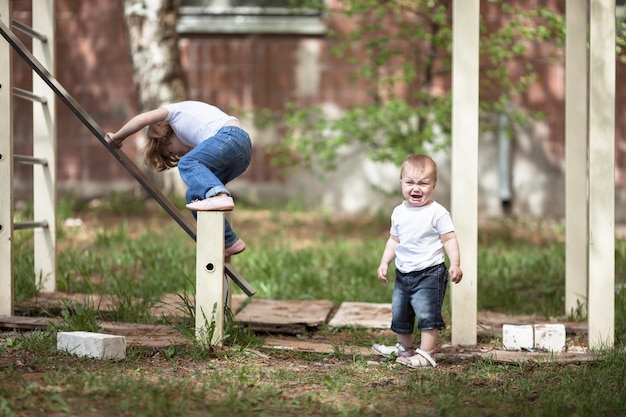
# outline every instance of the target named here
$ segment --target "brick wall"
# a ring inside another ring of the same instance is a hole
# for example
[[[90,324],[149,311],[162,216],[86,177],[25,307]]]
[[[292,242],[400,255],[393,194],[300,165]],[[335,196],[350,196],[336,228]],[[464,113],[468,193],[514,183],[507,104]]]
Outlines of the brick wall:
[[[350,81],[354,66],[332,56],[330,50],[334,41],[330,38],[314,36],[258,35],[195,35],[180,38],[183,65],[187,76],[189,98],[214,103],[224,108],[245,110],[258,109],[280,110],[287,102],[298,100],[303,103],[330,103],[340,108],[368,101],[366,88]],[[132,68],[122,12],[122,1],[93,2],[89,1],[57,0],[56,59],[55,77],[106,131],[115,130],[138,111],[132,77]],[[135,186],[132,178],[63,104],[58,104],[58,173],[62,191],[74,190],[82,195],[90,196],[113,189]],[[532,59],[540,75],[537,83],[518,103],[532,110],[545,112],[549,134],[544,148],[556,158],[563,158],[564,151],[564,69],[551,63],[544,45],[532,45],[534,55]],[[318,52],[319,84],[314,94],[301,94],[298,79],[299,52],[306,41]],[[16,98],[15,107],[15,154],[30,154],[32,137],[30,130],[31,103]],[[284,178],[271,166],[264,144],[258,144],[251,168],[244,176],[251,182],[280,182]],[[618,64],[617,129],[619,148],[618,162],[620,169],[624,164],[624,147],[626,131],[626,84],[624,80],[626,66]],[[31,179],[30,167],[16,165],[16,200],[30,195]],[[31,73],[28,67],[16,56],[14,60],[15,85],[29,90]],[[30,25],[30,1],[13,1],[13,18]],[[481,12],[488,25],[497,24],[504,17],[496,13],[495,5],[485,1],[481,3]],[[353,23],[334,19],[329,23],[331,30],[344,30]],[[449,74],[442,74],[435,84],[442,88],[449,88]],[[566,0],[550,0],[549,5],[563,12]],[[134,158],[140,158],[133,143],[124,147]],[[518,71],[525,63],[512,63],[511,71]],[[19,35],[26,44],[31,44],[27,36]]]

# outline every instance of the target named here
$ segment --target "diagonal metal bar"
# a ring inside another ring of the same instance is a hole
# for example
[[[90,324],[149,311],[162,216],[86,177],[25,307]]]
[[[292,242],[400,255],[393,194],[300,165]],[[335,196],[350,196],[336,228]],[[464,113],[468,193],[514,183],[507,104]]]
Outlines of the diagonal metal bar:
[[[184,217],[178,208],[174,206],[171,202],[137,166],[125,153],[120,152],[105,140],[105,132],[86,111],[48,71],[32,54],[6,25],[0,20],[0,33],[21,57],[42,79],[54,92],[57,96],[93,134],[118,161],[166,211],[192,239],[196,240],[196,228],[195,221],[191,221]],[[256,291],[245,279],[234,270],[231,264],[226,264],[226,274],[249,296],[254,295]]]

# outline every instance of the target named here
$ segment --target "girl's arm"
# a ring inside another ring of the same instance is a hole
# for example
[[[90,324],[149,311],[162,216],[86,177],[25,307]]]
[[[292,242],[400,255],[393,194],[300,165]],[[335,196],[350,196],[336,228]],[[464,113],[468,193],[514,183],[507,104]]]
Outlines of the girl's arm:
[[[139,114],[131,119],[115,133],[107,133],[105,136],[105,140],[115,147],[119,148],[122,146],[122,142],[129,136],[154,123],[164,121],[169,113],[167,109],[161,107],[150,111]]]
[[[441,235],[441,240],[444,246],[445,251],[449,259],[450,263],[449,272],[450,278],[452,282],[456,283],[460,282],[463,276],[463,272],[460,266],[460,252],[458,242],[454,231]]]

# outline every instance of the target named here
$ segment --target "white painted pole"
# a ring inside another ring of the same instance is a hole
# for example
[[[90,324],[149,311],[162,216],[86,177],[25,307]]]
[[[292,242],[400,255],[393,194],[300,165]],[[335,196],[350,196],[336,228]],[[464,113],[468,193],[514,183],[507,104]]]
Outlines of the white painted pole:
[[[197,218],[196,261],[196,293],[195,297],[196,309],[196,338],[206,342],[211,337],[210,344],[214,346],[222,344],[224,335],[225,272],[224,267],[224,211],[199,211]],[[215,328],[210,335],[210,327]]]
[[[566,5],[566,118],[565,122],[566,150],[566,258],[565,313],[570,314],[576,312],[582,307],[581,313],[585,313],[587,304],[588,266],[588,228],[589,224],[587,194],[588,187],[587,178],[587,166],[589,101],[588,86],[589,81],[587,44],[588,0],[569,0]]]
[[[55,125],[56,115],[55,94],[40,77],[37,73],[33,71],[33,93],[38,96],[46,97],[46,104],[33,101],[33,156],[48,160],[47,165],[33,164],[33,181],[34,221],[47,221],[48,228],[34,228],[34,267],[35,279],[43,292],[54,292],[56,288],[56,181],[57,163],[56,156],[57,142]],[[33,37],[33,55],[50,73],[54,74],[55,57],[54,44],[55,23],[54,14],[54,0],[32,0],[32,27],[34,31],[46,37],[48,41],[44,42]]]
[[[227,310],[230,311],[232,304],[232,288],[231,281],[228,277],[228,274],[225,274],[224,285],[225,283],[224,296],[224,304]],[[224,217],[229,223],[233,228],[233,211],[224,211]],[[225,258],[225,263],[229,264],[231,260],[231,256]]]
[[[13,298],[14,292],[13,275],[13,136],[12,57],[12,47],[4,39],[0,39],[0,138],[0,189],[4,190],[0,194],[0,317],[13,316]],[[0,19],[6,27],[11,28],[11,0],[0,0]]]
[[[589,347],[593,349],[600,348],[613,348],[615,328],[615,284],[615,152],[615,22],[615,0],[592,0],[590,11],[590,52],[589,149],[589,293],[588,310]]]
[[[477,215],[479,108],[478,98],[479,68],[479,20],[480,0],[453,0],[453,48],[452,91],[453,95],[452,110],[452,139],[451,212],[459,241],[464,277],[460,284],[451,284],[452,332],[452,345],[475,345],[477,341]]]

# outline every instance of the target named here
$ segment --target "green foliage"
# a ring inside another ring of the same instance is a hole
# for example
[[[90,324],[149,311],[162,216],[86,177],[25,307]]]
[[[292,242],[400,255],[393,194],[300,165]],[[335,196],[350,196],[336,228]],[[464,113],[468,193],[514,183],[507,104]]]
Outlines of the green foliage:
[[[373,161],[392,161],[399,164],[409,153],[432,152],[449,146],[449,135],[441,135],[442,132],[450,130],[450,117],[442,117],[442,124],[426,123],[433,111],[449,116],[450,108],[450,96],[427,97],[423,95],[423,106],[415,107],[402,100],[394,99],[378,104],[359,106],[348,109],[343,117],[334,120],[325,117],[321,108],[315,108],[304,110],[295,110],[287,120],[292,129],[299,132],[297,136],[289,137],[285,143],[295,148],[301,162],[308,166],[318,166],[325,170],[335,169],[338,161],[357,150],[364,150]],[[283,153],[275,160],[283,166],[287,160],[283,159],[287,153]]]
[[[622,281],[617,284],[619,286],[615,298],[615,329],[616,339],[620,341],[622,345],[626,345],[626,282]],[[617,259],[618,264],[617,268],[622,271],[626,271],[626,258]],[[626,243],[622,241],[622,247],[626,246]]]
[[[61,290],[71,292],[84,292],[121,295],[125,290],[127,297],[149,298],[152,293],[174,292],[185,287],[187,277],[194,274],[194,260],[195,254],[193,242],[174,224],[169,223],[161,230],[148,230],[133,238],[129,236],[128,226],[125,221],[115,227],[96,229],[94,242],[87,246],[79,246],[68,248],[59,254],[60,280],[59,285]],[[139,287],[132,284],[140,281],[145,284]]]
[[[479,310],[498,310],[511,314],[538,314],[546,317],[562,315],[564,299],[564,289],[565,265],[563,253],[564,245],[560,243],[551,243],[539,246],[529,242],[516,242],[514,251],[506,244],[498,243],[493,246],[483,248],[479,253],[478,266],[481,272],[480,277],[481,296],[479,298]],[[506,299],[506,303],[501,302]]]
[[[13,241],[14,261],[14,268],[15,302],[21,302],[35,296],[40,289],[39,280],[35,278],[34,269],[33,234],[33,230],[21,230],[15,232]]]
[[[57,332],[62,331],[75,331],[98,332],[102,332],[102,328],[98,322],[100,318],[97,306],[91,305],[90,303],[64,302],[64,306],[61,312],[61,321],[59,325],[51,324],[52,329]]]
[[[1,354],[7,351],[24,351],[34,353],[38,355],[45,356],[49,353],[50,347],[56,343],[56,337],[54,333],[44,331],[36,330],[32,332],[24,334],[18,334],[14,337],[8,337],[0,347],[0,354]]]
[[[616,29],[616,50],[620,63],[626,63],[626,14],[617,14]]]
[[[418,152],[433,152],[449,146],[451,130],[451,93],[434,86],[435,80],[450,78],[452,38],[451,2],[410,1],[385,1],[340,0],[337,7],[327,12],[350,17],[355,23],[347,33],[335,33],[336,41],[331,53],[337,58],[354,65],[355,88],[366,89],[369,104],[357,105],[348,109],[340,117],[329,117],[321,106],[305,107],[293,104],[287,106],[286,121],[288,131],[282,144],[276,150],[275,164],[283,166],[300,163],[307,167],[331,171],[346,154],[363,149],[372,160],[399,162],[408,154]],[[561,59],[565,25],[563,16],[545,7],[530,9],[519,8],[502,1],[491,1],[499,6],[502,25],[489,33],[484,21],[481,26],[480,44],[482,60],[480,109],[484,115],[503,114],[508,116],[511,129],[541,115],[520,111],[511,105],[512,101],[526,91],[537,79],[533,63],[528,57],[528,47],[536,42],[554,46],[554,59]],[[517,63],[522,68],[517,77],[511,77],[510,63]],[[489,128],[489,117],[483,117],[483,128]]]
[[[290,249],[279,242],[271,242],[262,250],[252,251],[237,261],[238,268],[258,289],[262,298],[277,299],[308,300],[325,299],[339,304],[343,301],[379,302],[384,303],[390,302],[392,286],[379,283],[376,277],[376,270],[380,256],[379,252],[384,248],[384,241],[370,240],[362,242],[338,242],[328,241],[322,246],[304,248],[296,250]]]

